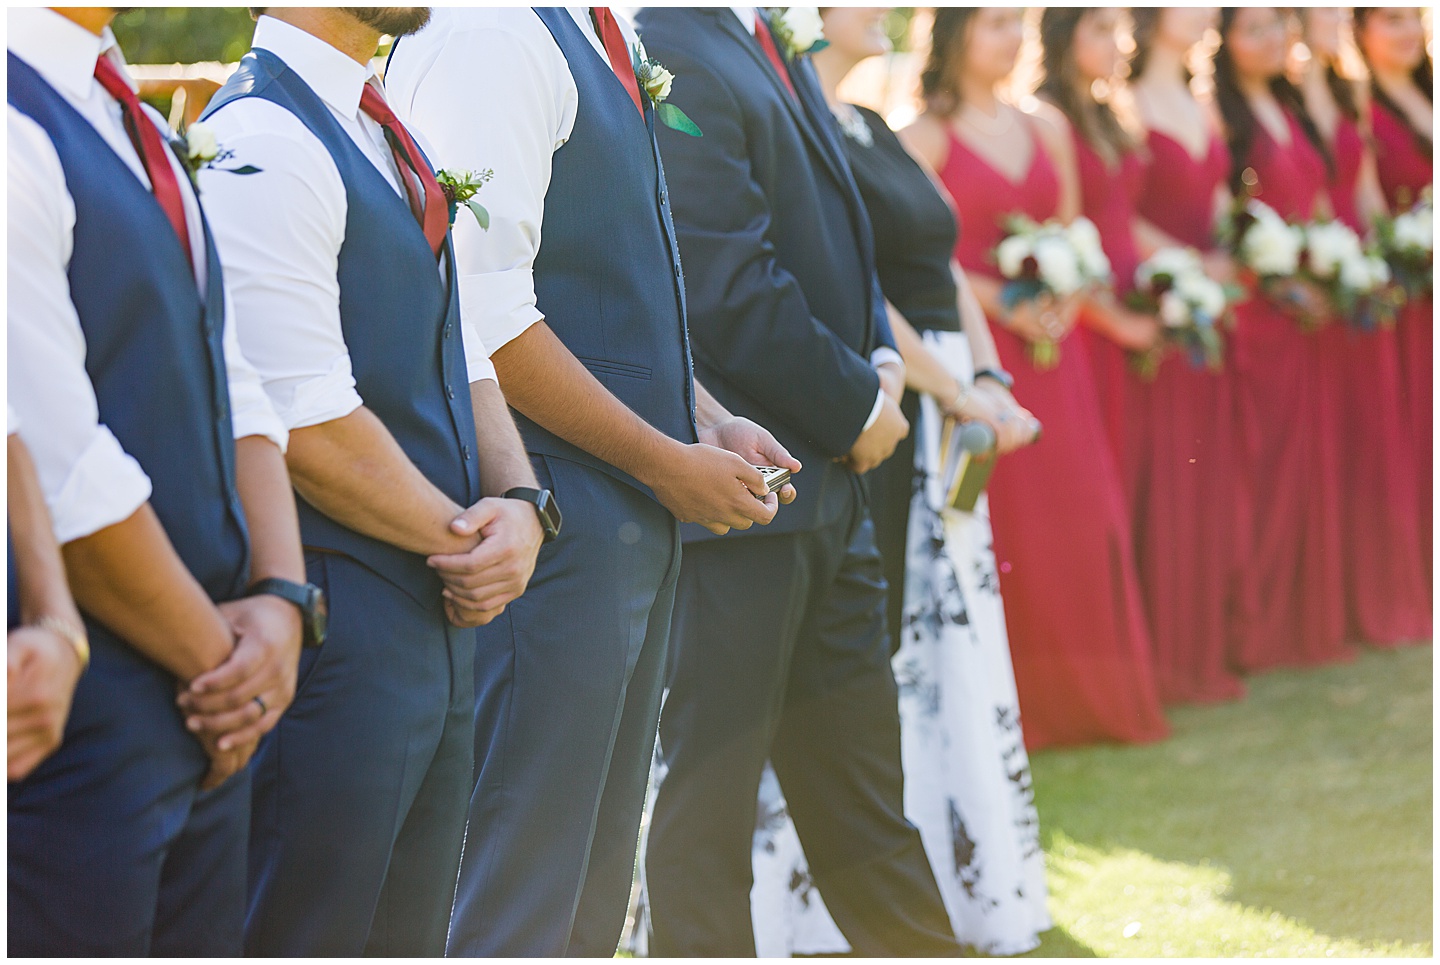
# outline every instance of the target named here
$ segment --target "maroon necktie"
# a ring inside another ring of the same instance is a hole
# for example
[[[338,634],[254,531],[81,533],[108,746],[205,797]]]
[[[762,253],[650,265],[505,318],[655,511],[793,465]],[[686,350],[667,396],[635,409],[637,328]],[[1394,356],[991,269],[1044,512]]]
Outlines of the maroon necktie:
[[[644,110],[633,62],[617,21],[609,7],[592,7],[591,10],[597,31],[605,49],[613,71],[627,91],[643,118]]]
[[[792,97],[798,101],[798,96],[788,72],[775,44],[771,31],[763,16],[757,12],[755,23],[755,35],[775,70]]]
[[[150,180],[153,194],[172,225],[193,272],[193,260],[181,189],[169,159],[169,150],[155,124],[144,112],[136,95],[113,62],[102,54],[97,60],[94,75],[99,84],[120,104],[124,125]]]
[[[384,129],[412,210],[437,258],[443,246],[448,228],[448,206],[439,183],[413,140],[374,85],[366,83],[362,90],[360,108]],[[412,172],[419,180],[424,199],[417,194],[416,186],[407,172]]]

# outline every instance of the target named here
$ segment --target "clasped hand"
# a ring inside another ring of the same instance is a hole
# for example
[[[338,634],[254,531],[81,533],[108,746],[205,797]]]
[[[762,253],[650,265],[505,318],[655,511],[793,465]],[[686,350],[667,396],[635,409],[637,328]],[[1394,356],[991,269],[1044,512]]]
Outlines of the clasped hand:
[[[262,737],[273,729],[295,696],[302,632],[299,613],[294,605],[277,597],[264,594],[218,604],[217,608],[227,623],[235,643],[229,657],[220,665],[183,686],[177,700],[187,727],[203,745],[212,762],[201,786],[204,791],[218,786],[248,763]]]
[[[474,547],[465,553],[431,555],[426,562],[442,580],[445,611],[451,623],[462,628],[486,625],[500,615],[508,605],[523,594],[534,571],[544,536],[534,505],[522,500],[488,497],[476,503],[451,522],[450,529],[457,536],[477,538]]]

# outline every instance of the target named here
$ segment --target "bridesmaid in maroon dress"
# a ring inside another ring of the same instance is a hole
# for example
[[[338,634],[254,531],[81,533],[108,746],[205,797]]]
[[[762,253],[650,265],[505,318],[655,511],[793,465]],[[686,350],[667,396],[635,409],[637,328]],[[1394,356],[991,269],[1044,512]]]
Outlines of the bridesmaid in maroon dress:
[[[905,134],[906,142],[937,171],[954,196],[963,228],[955,251],[991,321],[999,356],[1045,430],[1040,442],[999,462],[989,489],[996,551],[1027,745],[1033,748],[1111,740],[1138,742],[1162,738],[1167,731],[1152,677],[1150,653],[1119,482],[1105,439],[1088,360],[1073,338],[1064,339],[1058,366],[1041,372],[1029,363],[1026,344],[1073,326],[1074,304],[1041,309],[1031,303],[1006,312],[1000,302],[1001,285],[991,256],[1006,216],[1020,211],[1038,220],[1074,213],[1075,199],[1065,197],[1052,155],[1063,143],[1056,130],[1002,102],[995,91],[1013,69],[1022,38],[1020,10],[1001,8],[941,8],[936,11],[932,52],[922,79],[928,110]]]
[[[1230,377],[1170,351],[1150,382],[1132,375],[1127,379],[1126,409],[1133,428],[1126,445],[1125,460],[1136,483],[1132,508],[1137,560],[1155,647],[1155,668],[1162,699],[1172,702],[1212,702],[1238,698],[1245,691],[1227,663],[1231,646],[1248,606],[1243,564],[1248,556],[1250,517],[1233,387]],[[1234,274],[1231,259],[1214,249],[1216,215],[1228,198],[1229,154],[1211,111],[1191,93],[1185,59],[1214,21],[1213,8],[1137,8],[1133,10],[1135,46],[1130,87],[1145,133],[1146,162],[1137,207],[1136,239],[1143,252],[1186,245],[1202,253],[1213,276],[1225,281]]]
[[[1325,383],[1326,368],[1320,340],[1268,297],[1256,294],[1238,308],[1233,355],[1254,500],[1254,536],[1247,577],[1257,593],[1257,612],[1237,646],[1236,661],[1246,670],[1328,663],[1353,657],[1345,642],[1344,567],[1340,517],[1340,453],[1338,393]],[[1328,213],[1326,164],[1299,92],[1284,77],[1288,25],[1278,9],[1225,7],[1221,16],[1221,43],[1215,54],[1215,88],[1231,154],[1231,191],[1248,191],[1284,217],[1301,222]],[[1324,301],[1299,281],[1290,282],[1281,298],[1307,314],[1324,316]]]
[[[1341,505],[1348,638],[1384,647],[1429,639],[1431,630],[1429,581],[1418,538],[1420,499],[1414,441],[1407,426],[1396,329],[1392,326],[1361,331],[1348,319],[1337,319],[1317,334],[1327,369],[1327,381],[1339,388],[1342,448]],[[1329,193],[1335,217],[1363,236],[1385,207],[1369,142],[1369,113],[1358,85],[1342,77],[1336,67],[1350,14],[1342,7],[1304,9],[1305,42],[1311,53],[1301,84],[1307,109],[1329,147]]]
[[[1041,116],[1067,135],[1067,149],[1058,160],[1079,187],[1081,213],[1095,223],[1113,270],[1114,290],[1097,293],[1086,299],[1080,314],[1081,340],[1088,351],[1108,437],[1121,469],[1128,506],[1135,498],[1132,474],[1125,472],[1125,440],[1133,415],[1126,410],[1131,353],[1147,351],[1158,343],[1161,328],[1153,317],[1128,310],[1117,300],[1132,290],[1139,257],[1132,230],[1144,165],[1133,136],[1123,128],[1110,105],[1098,102],[1090,91],[1096,81],[1115,83],[1121,59],[1117,36],[1119,8],[1050,7],[1043,12],[1040,22],[1044,78],[1036,92],[1041,100]]]
[[[1413,205],[1424,188],[1431,186],[1433,142],[1433,78],[1419,8],[1355,8],[1355,34],[1371,73],[1371,111],[1379,179],[1390,210],[1397,214]],[[1420,541],[1427,574],[1432,577],[1433,398],[1432,363],[1434,326],[1432,293],[1408,303],[1396,327],[1408,416],[1419,471]]]

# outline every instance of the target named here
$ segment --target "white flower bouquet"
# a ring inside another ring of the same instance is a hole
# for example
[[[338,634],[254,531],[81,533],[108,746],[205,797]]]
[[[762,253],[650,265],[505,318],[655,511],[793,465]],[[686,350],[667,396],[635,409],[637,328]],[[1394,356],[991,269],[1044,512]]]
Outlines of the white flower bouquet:
[[[1136,356],[1135,365],[1142,377],[1154,378],[1166,346],[1171,346],[1184,353],[1193,365],[1219,370],[1223,363],[1223,341],[1218,328],[1228,317],[1234,293],[1207,275],[1201,257],[1193,248],[1170,247],[1159,250],[1137,267],[1134,290],[1127,299],[1133,308],[1156,315],[1161,323],[1165,343],[1159,351]]]
[[[1064,299],[1089,287],[1107,285],[1111,279],[1111,266],[1102,248],[1098,231],[1089,219],[1080,216],[1067,226],[1055,220],[1038,223],[1024,215],[1014,215],[1006,221],[1006,236],[994,250],[994,260],[1006,282],[1000,295],[1007,311],[1027,301],[1042,299]],[[1041,369],[1053,368],[1059,361],[1058,337],[1028,344],[1032,364]]]
[[[1420,297],[1433,289],[1433,228],[1434,216],[1431,195],[1428,188],[1414,207],[1391,218],[1377,219],[1376,230],[1381,252],[1389,264],[1396,280],[1411,298]]]
[[[1368,250],[1358,235],[1346,225],[1338,221],[1317,221],[1304,227],[1306,244],[1301,260],[1301,272],[1326,293],[1335,314],[1357,328],[1368,331],[1380,326],[1392,324],[1402,299],[1401,293],[1392,283],[1392,273],[1383,255],[1375,248]]]

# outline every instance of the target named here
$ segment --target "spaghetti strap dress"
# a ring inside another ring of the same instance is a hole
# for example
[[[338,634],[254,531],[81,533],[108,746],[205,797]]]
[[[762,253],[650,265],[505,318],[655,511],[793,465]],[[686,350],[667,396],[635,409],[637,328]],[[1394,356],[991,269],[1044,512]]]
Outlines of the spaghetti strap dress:
[[[1106,437],[1087,355],[1073,334],[1063,342],[1057,367],[1041,371],[1030,363],[1023,340],[991,319],[991,327],[1002,364],[1016,377],[1015,393],[1045,426],[1040,442],[1000,459],[990,482],[989,497],[996,556],[1027,747],[1034,748],[1105,741],[1146,742],[1166,737],[1167,727],[1154,683],[1150,643],[1134,564],[1130,530],[1117,471]],[[1019,211],[1040,222],[1056,215],[1060,186],[1055,168],[1035,137],[1027,173],[1014,182],[977,155],[951,132],[947,157],[939,175],[955,201],[962,230],[954,252],[959,263],[972,275],[999,278],[991,254],[1004,235],[1005,217]]]
[[[1237,307],[1234,359],[1255,509],[1252,550],[1246,577],[1257,588],[1256,611],[1237,644],[1236,661],[1247,671],[1325,664],[1354,657],[1346,642],[1340,499],[1339,391],[1328,382],[1322,341],[1257,293]],[[1293,117],[1287,114],[1289,138],[1283,145],[1258,124],[1247,165],[1257,178],[1253,194],[1283,217],[1297,222],[1310,221],[1327,182],[1326,164]]]

